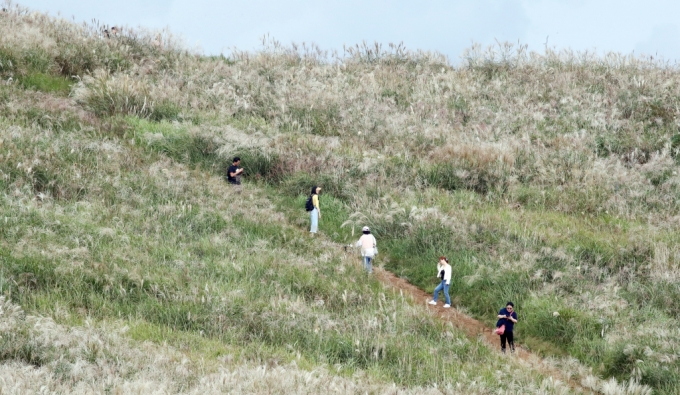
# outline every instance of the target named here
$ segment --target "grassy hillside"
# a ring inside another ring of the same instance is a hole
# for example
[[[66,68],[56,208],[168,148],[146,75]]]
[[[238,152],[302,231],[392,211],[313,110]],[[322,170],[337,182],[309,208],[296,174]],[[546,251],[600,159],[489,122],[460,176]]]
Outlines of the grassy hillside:
[[[515,301],[520,319],[516,340],[588,388],[610,394],[674,394],[680,384],[676,321],[680,312],[678,177],[680,74],[675,67],[638,58],[561,53],[536,54],[506,45],[488,51],[472,47],[461,66],[453,67],[440,55],[406,51],[400,47],[352,47],[341,56],[306,47],[285,47],[270,41],[258,52],[210,58],[187,51],[171,35],[128,30],[107,40],[96,26],[79,26],[14,7],[0,15],[0,249],[0,377],[15,394],[44,387],[50,391],[196,393],[224,391],[252,393],[403,391],[417,393],[438,388],[448,393],[568,393],[570,388],[435,319],[422,305],[386,288],[362,272],[357,258],[340,247],[354,240],[360,226],[370,225],[379,241],[383,266],[428,291],[435,285],[433,265],[440,254],[449,256],[455,271],[451,295],[459,309],[492,325],[497,310],[508,300]],[[309,239],[303,196],[313,184],[323,185],[321,238]],[[242,195],[229,188],[222,177],[230,158],[239,155],[247,172]]]

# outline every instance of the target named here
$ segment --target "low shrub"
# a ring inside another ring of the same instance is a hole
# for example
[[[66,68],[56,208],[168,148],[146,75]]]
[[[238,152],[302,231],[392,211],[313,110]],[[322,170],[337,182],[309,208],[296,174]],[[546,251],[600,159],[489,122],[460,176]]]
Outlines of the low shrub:
[[[281,191],[287,195],[293,197],[301,195],[309,196],[311,189],[314,185],[322,187],[323,195],[329,195],[344,202],[351,200],[352,194],[352,190],[342,178],[336,175],[326,174],[310,174],[302,172],[299,172],[289,175],[282,179],[280,186]]]
[[[42,73],[33,73],[25,76],[20,76],[19,79],[20,84],[26,89],[33,89],[44,92],[50,93],[54,93],[67,96],[71,89],[72,83],[69,79],[62,77],[55,77],[51,75]]]
[[[402,109],[406,109],[411,104],[409,99],[410,93],[408,88],[400,87],[393,88],[395,89],[387,88],[383,89],[380,95],[383,98],[392,100],[396,106]]]
[[[634,305],[640,308],[645,307],[651,307],[676,319],[680,317],[680,284],[672,281],[639,281],[634,284],[629,284],[626,288],[624,294],[627,300]]]
[[[53,65],[53,60],[50,55],[45,49],[38,47],[34,47],[23,50],[21,57],[22,68],[27,72],[40,73],[45,73],[49,72]]]
[[[231,165],[231,159],[237,156],[241,158],[241,163],[245,170],[244,175],[245,179],[257,181],[261,180],[269,184],[277,185],[285,179],[288,173],[283,159],[280,155],[256,148],[237,148],[228,156],[229,163],[225,166]],[[226,166],[224,169],[226,173]]]
[[[623,344],[619,344],[606,350],[603,361],[603,372],[607,377],[625,378],[630,377],[633,373],[635,368],[638,367],[638,363],[646,359],[642,349],[638,347],[629,347],[629,345]]]
[[[6,74],[15,71],[17,66],[17,60],[13,52],[9,49],[0,46],[0,73]]]
[[[565,350],[570,350],[575,344],[583,339],[588,341],[599,338],[603,327],[603,323],[583,312],[560,305],[557,301],[531,299],[524,302],[522,311],[523,323],[521,332],[526,336],[532,336],[558,345]],[[559,313],[556,317],[553,312]]]
[[[25,324],[15,328],[10,332],[0,332],[0,362],[6,362],[19,361],[31,365],[37,369],[44,365],[54,357],[52,348],[41,344],[33,340],[28,327]]]
[[[481,194],[485,194],[496,190],[504,192],[507,187],[505,177],[498,174],[490,169],[462,166],[449,163],[444,163],[435,165],[426,170],[424,178],[428,185],[452,191],[460,189],[467,189]]]
[[[171,121],[176,120],[180,117],[181,109],[177,104],[173,103],[168,100],[164,100],[154,104],[149,114],[149,119],[158,122],[165,120]]]
[[[429,185],[436,187],[445,189],[450,191],[454,191],[459,189],[463,189],[465,185],[460,169],[452,164],[441,164],[443,165],[438,165],[431,168],[425,174],[425,179]]]
[[[118,75],[112,76],[103,70],[99,70],[91,76],[86,76],[76,86],[74,90],[74,96],[78,103],[99,117],[120,115],[135,116],[146,119],[152,111],[153,105],[149,92],[149,87],[144,83],[125,75]]]
[[[179,119],[181,113],[180,108],[177,104],[166,98],[162,98],[160,94],[154,90],[154,83],[149,80],[142,80],[126,74],[118,73],[113,74],[98,68],[92,75],[87,75],[74,86],[73,95],[79,104],[99,117],[128,116],[150,119],[156,122],[166,120],[170,121]]]
[[[677,133],[673,134],[670,140],[671,144],[671,154],[677,161],[680,157],[680,133]]]
[[[288,109],[280,127],[283,130],[293,131],[300,129],[307,131],[312,134],[320,136],[339,136],[340,121],[341,121],[339,110],[337,106],[330,106],[325,108],[292,107]]]

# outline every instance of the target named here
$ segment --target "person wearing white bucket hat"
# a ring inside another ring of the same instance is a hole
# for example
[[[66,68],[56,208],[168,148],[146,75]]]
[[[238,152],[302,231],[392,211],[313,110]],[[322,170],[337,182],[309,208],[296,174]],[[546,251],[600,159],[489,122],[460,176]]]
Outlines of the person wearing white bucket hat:
[[[372,273],[372,261],[377,253],[377,243],[375,237],[371,234],[369,226],[365,226],[361,229],[363,234],[357,242],[356,245],[357,247],[361,247],[361,254],[363,258],[364,266],[368,273]]]

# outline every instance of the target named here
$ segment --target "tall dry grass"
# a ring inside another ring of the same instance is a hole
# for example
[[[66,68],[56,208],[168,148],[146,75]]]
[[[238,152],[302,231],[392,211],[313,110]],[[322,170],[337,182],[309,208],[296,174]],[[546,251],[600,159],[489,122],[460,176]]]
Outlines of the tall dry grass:
[[[140,269],[161,263],[176,270],[172,282],[179,285],[182,271],[206,264],[202,255],[229,249],[229,240],[244,240],[250,251],[274,251],[294,261],[305,261],[295,250],[308,251],[305,242],[291,235],[290,223],[304,227],[304,219],[294,213],[311,182],[321,182],[327,187],[329,211],[325,232],[337,242],[349,242],[352,226],[370,225],[387,247],[388,267],[427,289],[430,285],[429,259],[443,253],[456,257],[455,299],[460,308],[490,322],[497,304],[515,298],[524,321],[519,327],[520,340],[533,349],[552,356],[591,388],[613,393],[646,393],[650,387],[661,393],[673,393],[680,376],[671,324],[680,310],[677,278],[678,182],[678,71],[675,66],[632,56],[549,51],[540,55],[506,43],[492,48],[472,47],[455,68],[438,54],[408,51],[400,46],[357,45],[338,55],[313,47],[283,46],[271,39],[257,52],[233,52],[230,57],[198,57],[164,32],[160,46],[154,33],[126,29],[115,39],[102,39],[98,25],[79,26],[14,7],[0,19],[0,59],[3,163],[0,167],[6,223],[3,248],[20,257],[55,256],[58,273],[84,273],[83,278],[104,277],[102,293],[123,295],[136,283],[143,294],[170,294],[177,300],[196,302],[203,284],[174,289],[157,277],[151,282]],[[230,156],[242,154],[255,182],[262,181],[238,206],[229,190],[214,185]],[[486,370],[485,388],[472,388],[477,377],[458,375],[464,392],[508,391]],[[522,391],[559,391],[525,373]],[[11,273],[11,280],[26,294],[40,277]],[[245,236],[230,228],[250,229],[253,215],[271,226]],[[118,267],[109,267],[101,251],[122,251]],[[32,300],[26,309],[44,309],[45,301]],[[571,367],[570,356],[593,369]],[[333,261],[335,255],[318,255],[319,262]],[[505,279],[512,279],[513,287],[497,287]],[[76,218],[63,230],[66,215]]]

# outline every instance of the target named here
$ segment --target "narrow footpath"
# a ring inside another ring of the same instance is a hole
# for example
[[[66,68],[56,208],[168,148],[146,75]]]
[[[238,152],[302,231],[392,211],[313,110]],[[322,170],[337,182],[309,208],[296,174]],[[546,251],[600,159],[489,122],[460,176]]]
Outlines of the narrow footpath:
[[[492,347],[497,348],[500,356],[500,348],[499,337],[493,333],[493,328],[489,328],[479,321],[462,313],[453,307],[445,309],[441,306],[432,306],[425,303],[432,299],[432,295],[411,284],[407,281],[396,276],[392,273],[380,268],[374,267],[374,274],[381,282],[406,294],[410,295],[417,301],[422,301],[423,306],[434,311],[439,318],[452,324],[456,327],[461,329],[471,338],[482,338]],[[583,387],[574,377],[567,377],[560,371],[546,364],[541,357],[517,346],[515,354],[507,356],[520,358],[534,369],[549,377],[567,384],[578,394],[595,394],[599,393]]]

